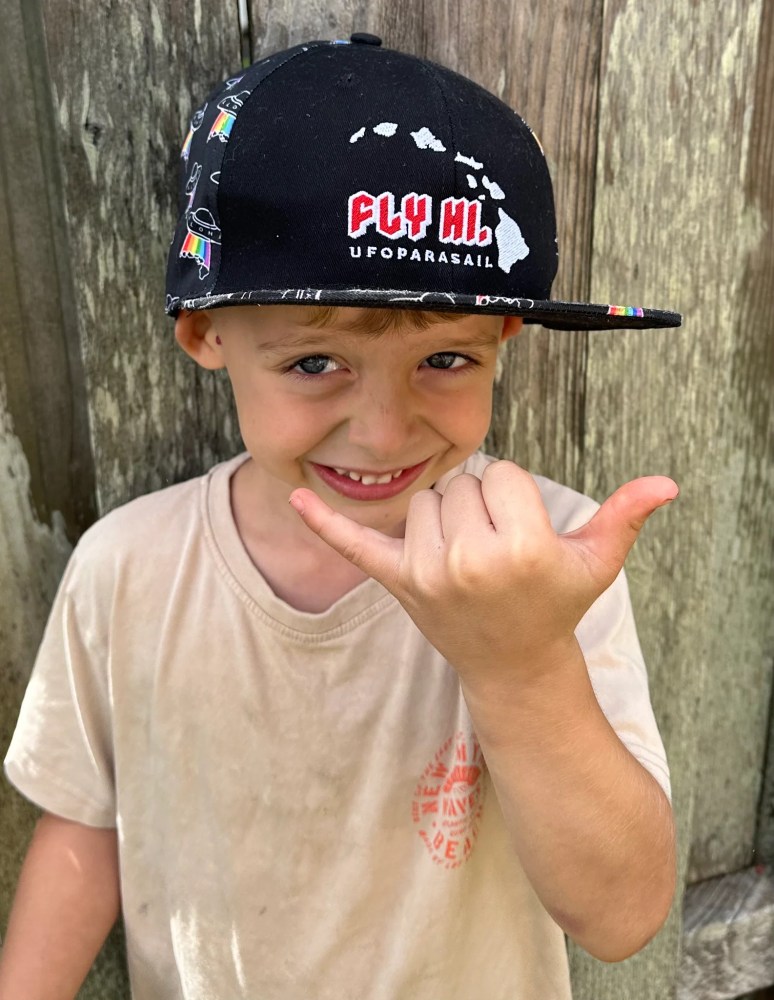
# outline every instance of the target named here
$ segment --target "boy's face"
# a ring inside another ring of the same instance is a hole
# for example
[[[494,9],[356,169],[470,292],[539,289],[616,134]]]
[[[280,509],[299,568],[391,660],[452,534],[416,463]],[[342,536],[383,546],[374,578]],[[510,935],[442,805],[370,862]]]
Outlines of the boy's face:
[[[285,505],[291,490],[303,486],[315,490],[330,506],[362,524],[389,534],[402,534],[410,498],[462,462],[480,446],[490,425],[493,382],[499,345],[521,328],[521,319],[476,315],[437,321],[422,331],[402,323],[396,331],[375,335],[352,329],[365,310],[341,307],[332,324],[321,328],[308,325],[309,310],[298,306],[240,306],[184,315],[177,320],[176,335],[184,349],[207,368],[226,367],[233,387],[243,440],[254,462],[262,493]]]

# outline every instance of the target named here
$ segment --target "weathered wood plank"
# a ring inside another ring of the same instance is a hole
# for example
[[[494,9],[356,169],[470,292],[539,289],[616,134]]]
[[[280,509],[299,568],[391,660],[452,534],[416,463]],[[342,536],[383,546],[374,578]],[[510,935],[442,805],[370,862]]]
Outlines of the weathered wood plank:
[[[53,596],[72,544],[90,511],[89,447],[80,396],[77,352],[66,301],[66,290],[59,281],[56,250],[63,220],[56,217],[56,183],[50,160],[48,119],[38,60],[42,38],[34,4],[5,0],[0,3],[0,93],[0,275],[0,589],[0,746],[5,750],[11,738],[23,692]],[[23,855],[37,812],[4,782],[0,782],[0,927],[5,927]]]
[[[77,313],[86,368],[89,411],[93,439],[98,507],[101,513],[133,496],[190,476],[241,447],[227,381],[197,370],[174,344],[171,322],[163,314],[165,261],[176,215],[178,153],[192,108],[212,86],[241,65],[237,0],[207,7],[198,0],[184,6],[172,0],[136,0],[132,3],[95,5],[88,0],[64,4],[44,0],[43,9],[59,142],[63,164],[63,185]]]
[[[774,607],[770,554],[774,545],[774,332],[771,319],[774,296],[774,188],[771,169],[771,149],[774,138],[774,97],[770,59],[774,21],[770,4],[762,4],[758,22],[750,5],[739,5],[736,38],[721,47],[720,77],[732,115],[726,134],[738,137],[716,163],[728,173],[715,182],[724,186],[723,196],[713,208],[696,205],[697,211],[714,217],[706,235],[705,309],[717,294],[721,311],[714,314],[718,369],[709,377],[711,400],[720,400],[706,470],[713,477],[714,515],[712,562],[707,589],[710,650],[696,785],[696,804],[688,878],[690,882],[744,867],[751,862],[762,777],[772,679],[771,643]],[[734,219],[733,238],[729,240],[729,219]]]
[[[726,861],[735,840],[749,845],[763,735],[762,717],[755,703],[760,696],[760,634],[744,634],[749,625],[734,612],[737,588],[759,609],[764,599],[752,592],[749,569],[730,574],[719,556],[736,534],[745,554],[751,539],[737,527],[737,516],[747,509],[740,492],[737,435],[758,447],[742,428],[729,374],[734,355],[761,333],[741,330],[738,318],[745,308],[744,261],[760,251],[763,227],[740,182],[748,148],[760,2],[709,6],[670,4],[669,23],[635,0],[611,0],[605,7],[605,47],[600,88],[600,132],[594,234],[592,290],[596,299],[671,305],[686,313],[683,330],[590,336],[585,443],[585,491],[601,498],[630,477],[653,472],[672,474],[682,485],[682,498],[648,526],[629,563],[634,603],[651,679],[653,698],[672,766],[679,827],[681,884],[685,878],[691,834],[701,823],[722,833]],[[620,968],[608,969],[576,955],[573,972],[584,982],[584,997],[662,1000],[673,995],[681,916],[678,904],[666,929],[650,947]],[[717,800],[711,811],[693,814],[697,797],[696,771],[710,730],[719,750],[712,757],[718,773],[701,772]],[[723,691],[723,704],[704,693],[708,672]],[[754,695],[740,695],[751,684]]]
[[[52,511],[60,511],[72,540],[94,519],[93,476],[83,372],[72,291],[66,232],[53,130],[53,116],[45,69],[45,51],[38,3],[2,0],[2,31],[0,67],[0,169],[4,191],[3,265],[0,269],[0,292],[4,306],[0,328],[0,348],[9,410],[30,469],[31,498],[38,519],[50,523]]]
[[[752,331],[748,355],[742,364],[736,364],[734,381],[740,395],[749,406],[748,417],[752,426],[753,448],[748,441],[739,441],[739,446],[751,452],[744,485],[745,576],[755,578],[766,603],[753,608],[753,615],[747,626],[762,644],[764,680],[771,686],[774,673],[774,587],[771,577],[772,558],[766,559],[765,538],[771,536],[771,490],[774,464],[774,270],[774,69],[774,5],[766,2],[762,8],[748,167],[745,185],[749,201],[760,213],[767,234],[757,252],[748,258],[745,276],[747,312],[740,317],[740,327]],[[774,864],[774,700],[770,699],[766,766],[761,790],[757,832],[753,860]],[[756,556],[755,532],[761,532],[761,545]],[[758,696],[765,703],[765,683]]]
[[[321,0],[248,0],[252,60],[256,60],[277,51],[308,40],[340,38],[346,39],[355,31],[366,31],[379,34],[377,29],[383,21],[385,8],[390,5],[384,0],[368,3],[363,0],[332,0],[328,3]]]
[[[689,888],[685,900],[683,949],[677,995],[678,1000],[728,1000],[746,992],[774,984],[774,876],[764,865],[701,882]]]

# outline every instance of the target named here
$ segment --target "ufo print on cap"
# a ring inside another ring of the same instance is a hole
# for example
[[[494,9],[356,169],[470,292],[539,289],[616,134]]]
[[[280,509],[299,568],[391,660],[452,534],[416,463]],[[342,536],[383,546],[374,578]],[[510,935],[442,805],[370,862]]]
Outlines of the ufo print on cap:
[[[208,135],[208,141],[216,136],[223,143],[227,142],[237,114],[244,102],[250,95],[250,91],[245,90],[238,94],[225,96],[217,105],[219,113]]]
[[[209,273],[211,265],[211,252],[212,244],[221,244],[221,231],[215,222],[211,212],[206,208],[201,207],[187,215],[188,232],[180,252],[180,257],[195,259],[200,263],[199,276],[202,280]]]

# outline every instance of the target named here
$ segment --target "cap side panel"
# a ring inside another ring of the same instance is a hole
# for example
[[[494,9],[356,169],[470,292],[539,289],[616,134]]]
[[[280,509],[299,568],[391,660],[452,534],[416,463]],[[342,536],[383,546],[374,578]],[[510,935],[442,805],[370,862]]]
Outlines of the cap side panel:
[[[262,82],[279,68],[313,47],[330,44],[325,42],[311,42],[269,56],[230,78],[212,92],[204,103],[194,114],[181,154],[184,166],[181,188],[181,215],[169,250],[167,272],[167,312],[175,314],[179,307],[175,300],[212,293],[215,289],[220,271],[222,237],[219,196],[221,172],[229,142],[240,112]],[[169,293],[170,288],[175,288],[176,296]]]

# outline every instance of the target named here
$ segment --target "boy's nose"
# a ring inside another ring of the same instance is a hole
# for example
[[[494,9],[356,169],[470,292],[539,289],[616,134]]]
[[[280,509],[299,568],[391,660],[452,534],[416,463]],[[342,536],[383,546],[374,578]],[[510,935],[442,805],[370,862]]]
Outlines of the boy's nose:
[[[364,393],[356,409],[351,413],[349,423],[349,439],[351,444],[371,455],[382,464],[388,464],[393,461],[399,463],[406,458],[420,460],[409,452],[415,436],[418,418],[414,412],[409,399],[394,390],[382,387],[378,390],[371,390]]]

